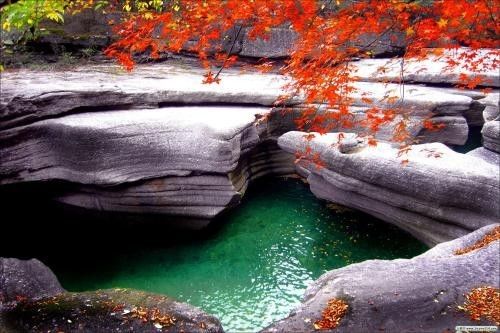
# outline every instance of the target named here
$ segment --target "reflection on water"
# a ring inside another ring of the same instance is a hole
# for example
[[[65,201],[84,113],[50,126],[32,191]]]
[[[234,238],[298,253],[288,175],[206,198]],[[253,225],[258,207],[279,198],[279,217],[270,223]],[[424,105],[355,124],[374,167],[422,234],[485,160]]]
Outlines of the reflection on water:
[[[65,288],[75,291],[114,287],[127,287],[165,294],[197,306],[220,318],[226,331],[255,331],[288,314],[299,302],[308,284],[328,270],[373,258],[388,259],[414,256],[425,251],[426,247],[405,233],[363,214],[352,212],[336,212],[313,196],[306,185],[299,181],[268,179],[251,186],[242,205],[222,217],[201,234],[183,234],[170,230],[163,230],[147,224],[148,231],[137,231],[138,225],[125,224],[120,228],[113,222],[114,230],[107,227],[104,220],[98,226],[92,223],[93,232],[81,231],[61,240],[52,238],[50,242],[61,242],[63,248],[51,243],[48,250],[36,249],[30,252],[44,260],[57,274]],[[59,225],[71,224],[72,215],[56,213],[50,208],[46,214],[53,214],[54,221],[64,219]],[[76,225],[91,223],[79,221]]]

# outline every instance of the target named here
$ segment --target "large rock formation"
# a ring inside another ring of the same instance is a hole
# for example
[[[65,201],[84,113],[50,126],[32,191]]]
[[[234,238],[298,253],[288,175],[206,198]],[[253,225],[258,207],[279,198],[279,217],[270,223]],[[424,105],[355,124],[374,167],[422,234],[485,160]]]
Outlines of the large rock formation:
[[[200,227],[225,209],[238,203],[250,180],[267,174],[282,175],[294,173],[293,156],[280,150],[274,141],[282,134],[296,129],[294,119],[305,107],[300,96],[289,102],[292,111],[283,115],[280,108],[271,109],[287,79],[277,74],[240,73],[236,71],[225,71],[220,84],[202,85],[202,73],[189,59],[178,62],[139,66],[130,74],[115,66],[103,65],[77,67],[71,71],[42,72],[29,70],[9,71],[2,74],[2,92],[0,99],[0,185],[30,182],[62,181],[71,185],[55,196],[62,202],[86,208],[134,213],[154,213],[186,218],[191,226]],[[469,126],[466,114],[494,108],[494,100],[480,92],[466,92],[455,89],[406,84],[404,95],[400,94],[400,86],[394,83],[358,82],[354,86],[352,111],[358,121],[366,117],[365,111],[373,105],[365,103],[369,97],[379,106],[391,106],[383,98],[395,94],[398,106],[405,111],[412,137],[423,142],[440,142],[456,145],[466,142]],[[378,140],[390,140],[396,123],[404,116],[400,115],[377,133]],[[423,129],[422,120],[431,115],[434,122],[446,124],[445,129],[433,132]],[[370,80],[375,65],[368,60],[357,63],[363,79]],[[413,77],[416,82],[433,82],[434,72],[427,73],[419,68]],[[485,126],[485,148],[492,148],[490,130]],[[397,80],[390,72],[382,79]],[[445,76],[438,81],[455,82]],[[362,132],[361,126],[348,131]],[[317,105],[321,112],[326,112],[323,106]]]
[[[37,260],[22,261],[17,259],[0,258],[0,331],[4,333],[33,332],[145,332],[224,332],[219,320],[190,305],[178,302],[165,296],[130,290],[118,289],[80,293],[65,292],[50,269]]]
[[[366,146],[356,141],[354,134],[344,134],[345,138],[339,142],[339,134],[332,133],[308,139],[303,132],[289,132],[279,138],[278,145],[290,153],[310,151],[297,166],[300,173],[306,176],[312,190],[315,195],[323,199],[361,210],[394,224],[406,230],[427,244],[432,245],[462,236],[471,231],[497,221],[500,216],[500,208],[498,200],[500,196],[500,176],[497,166],[477,157],[457,153],[440,143],[414,145],[408,153],[399,158],[398,149],[386,143],[380,143],[374,147]],[[325,167],[317,167],[313,158],[317,153]],[[347,151],[343,146],[354,141]]]
[[[4,132],[12,134],[4,142],[19,143],[2,147],[3,169],[6,183],[26,181],[64,180],[79,185],[71,192],[62,194],[57,198],[63,202],[87,208],[138,213],[160,213],[199,219],[202,226],[224,209],[238,203],[250,179],[268,174],[289,174],[293,172],[292,157],[277,150],[272,141],[265,145],[254,123],[256,117],[266,109],[251,107],[171,107],[157,109],[129,110],[85,113],[45,120]]]
[[[335,298],[344,300],[349,306],[348,312],[340,321],[334,332],[357,332],[361,333],[382,332],[454,332],[457,325],[491,325],[496,323],[483,320],[479,322],[470,320],[470,315],[457,307],[464,303],[464,296],[474,288],[483,287],[499,288],[500,265],[499,258],[500,244],[498,240],[470,253],[455,256],[455,251],[473,245],[499,224],[488,226],[453,241],[440,244],[423,254],[412,259],[382,260],[371,260],[327,272],[312,284],[306,292],[301,305],[286,318],[266,328],[263,332],[307,332],[314,331],[314,322],[320,319],[329,300]],[[491,303],[486,305],[493,308],[499,304]]]
[[[278,149],[266,124],[259,121],[270,109],[259,105],[271,105],[280,92],[275,76],[241,75],[228,75],[220,86],[202,85],[200,72],[168,66],[145,66],[132,74],[97,71],[51,74],[53,78],[33,73],[27,76],[20,73],[13,73],[3,90],[1,111],[2,125],[6,127],[0,134],[0,156],[2,160],[1,184],[34,181],[61,180],[75,184],[73,189],[58,196],[59,201],[86,208],[137,213],[158,213],[189,219],[184,223],[194,227],[201,227],[223,210],[239,202],[250,180],[268,174],[293,174],[292,157]],[[22,89],[25,84],[33,85],[31,89]]]
[[[468,96],[472,99],[470,106],[466,109],[447,108],[440,112],[433,112],[431,121],[445,125],[444,130],[434,132],[422,130],[420,142],[440,142],[455,145],[463,145],[467,138],[468,126],[482,126],[484,122],[483,112],[490,115],[498,110],[499,97],[498,92],[486,93],[476,90],[468,90],[451,88],[462,83],[461,75],[466,75],[472,78],[477,76],[481,78],[483,86],[496,88],[500,87],[500,79],[497,71],[492,69],[482,71],[479,75],[467,68],[459,57],[469,50],[465,48],[457,51],[449,52],[439,55],[430,54],[426,59],[404,61],[404,70],[402,70],[403,61],[399,58],[389,59],[366,59],[353,63],[355,73],[362,80],[368,82],[403,82],[405,94],[412,90],[412,85],[423,84],[439,87],[434,93],[430,93],[426,96],[442,93],[457,95],[458,99]],[[477,50],[476,59],[482,58],[487,63],[494,63],[496,55],[494,57],[491,49]],[[448,65],[447,58],[457,61],[458,66],[452,69]]]

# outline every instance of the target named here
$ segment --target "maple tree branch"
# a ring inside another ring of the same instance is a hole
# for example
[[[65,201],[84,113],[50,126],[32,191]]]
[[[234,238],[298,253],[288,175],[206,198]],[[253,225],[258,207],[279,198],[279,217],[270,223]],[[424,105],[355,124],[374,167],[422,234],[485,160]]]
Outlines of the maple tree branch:
[[[243,26],[244,25],[240,25],[235,36],[230,48],[227,53],[223,63],[218,71],[214,77],[214,80],[218,78],[221,73],[230,57],[236,43],[242,30]]]

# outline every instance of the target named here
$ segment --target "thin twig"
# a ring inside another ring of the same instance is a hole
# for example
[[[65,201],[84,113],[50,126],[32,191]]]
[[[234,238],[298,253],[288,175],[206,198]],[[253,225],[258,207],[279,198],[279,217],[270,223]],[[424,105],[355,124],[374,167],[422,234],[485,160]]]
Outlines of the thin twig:
[[[231,46],[226,55],[226,57],[223,63],[218,71],[214,77],[214,80],[218,78],[225,66],[231,55],[235,45],[238,39],[243,27],[243,25],[240,25],[233,41]]]

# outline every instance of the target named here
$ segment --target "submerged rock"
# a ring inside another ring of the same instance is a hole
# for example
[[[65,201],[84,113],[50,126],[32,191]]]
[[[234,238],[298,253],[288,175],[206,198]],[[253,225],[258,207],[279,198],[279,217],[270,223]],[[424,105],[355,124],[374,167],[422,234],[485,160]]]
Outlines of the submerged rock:
[[[39,261],[34,259],[27,261],[10,258],[0,258],[0,331],[4,333],[31,332],[183,332],[224,332],[219,320],[188,304],[178,302],[165,296],[124,289],[105,290],[77,293],[65,292],[53,273]]]
[[[303,132],[289,132],[279,138],[278,143],[280,147],[291,153],[309,151],[298,164],[298,172],[306,176],[313,193],[320,198],[364,211],[383,220],[390,222],[407,231],[428,245],[432,245],[459,237],[488,224],[497,222],[500,215],[500,208],[498,200],[500,196],[500,176],[498,172],[498,166],[474,156],[457,153],[442,144],[436,143],[411,146],[411,151],[399,158],[397,149],[386,143],[380,143],[375,147],[366,146],[346,155],[337,148],[340,135],[331,133],[308,140]],[[325,167],[318,167],[312,158],[318,154]],[[355,134],[343,134],[345,138]]]
[[[500,264],[499,259],[500,241],[494,241],[474,251],[461,255],[456,255],[455,251],[472,245],[498,226],[498,224],[484,227],[474,232],[453,241],[440,244],[423,254],[412,259],[382,260],[370,260],[327,272],[312,284],[306,292],[301,305],[286,318],[263,330],[263,332],[315,332],[314,323],[320,319],[323,311],[331,299],[342,299],[348,306],[348,311],[340,320],[335,332],[351,332],[368,333],[381,331],[386,332],[443,332],[454,331],[456,325],[491,325],[496,323],[486,320],[472,321],[469,314],[458,307],[465,302],[464,295],[479,287],[500,288]],[[499,305],[489,303],[490,308]]]

